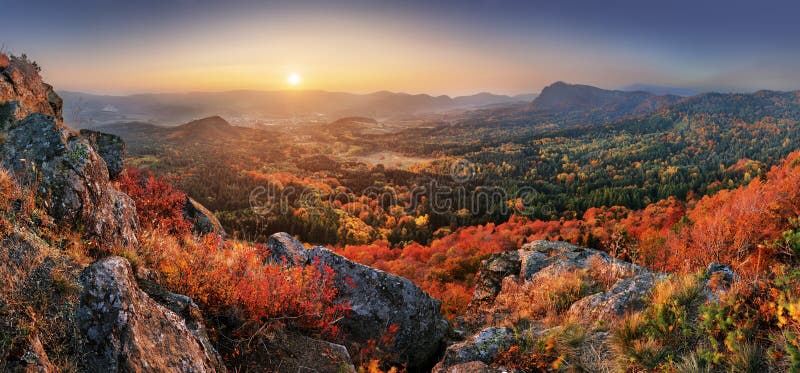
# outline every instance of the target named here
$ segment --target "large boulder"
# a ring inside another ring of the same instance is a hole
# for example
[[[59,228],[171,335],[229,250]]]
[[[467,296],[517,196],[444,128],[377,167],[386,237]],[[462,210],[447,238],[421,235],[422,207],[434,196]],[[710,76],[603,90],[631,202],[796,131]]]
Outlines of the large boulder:
[[[397,325],[398,329],[391,352],[398,357],[393,363],[405,363],[410,370],[428,369],[432,365],[443,347],[444,339],[449,330],[449,323],[440,313],[441,302],[431,297],[407,279],[359,264],[321,247],[304,250],[302,244],[287,235],[276,236],[268,242],[273,261],[299,265],[317,265],[330,267],[334,273],[334,283],[338,291],[337,300],[341,302],[348,302],[353,311],[339,323],[345,333],[354,341],[363,343],[370,340],[379,341],[390,326]],[[288,263],[284,258],[295,258]]]
[[[194,233],[202,235],[211,233],[215,233],[225,238],[226,233],[220,222],[213,213],[201,204],[193,199],[187,196],[184,206],[183,213],[185,219],[192,223],[192,229]]]
[[[124,141],[118,136],[90,130],[82,129],[79,134],[88,141],[105,162],[107,167],[110,179],[116,179],[123,172],[123,163],[126,153]]]
[[[129,371],[134,372],[157,371],[206,372],[225,371],[225,367],[216,351],[209,347],[211,343],[194,332],[188,327],[185,319],[150,298],[137,286],[129,263],[121,257],[108,257],[94,263],[83,272],[81,279],[84,288],[77,314],[79,328],[84,338],[86,367],[88,371],[105,372]]]
[[[379,340],[389,326],[396,324],[399,328],[391,351],[399,357],[397,362],[406,364],[411,370],[425,368],[432,364],[443,346],[443,341],[449,329],[449,324],[441,313],[441,302],[431,297],[407,279],[353,262],[322,247],[315,247],[308,251],[308,264],[316,263],[333,268],[339,301],[348,301],[353,311],[340,323],[347,334],[360,341]]]
[[[37,66],[24,58],[10,57],[0,54],[0,103],[9,102],[15,102],[13,116],[17,119],[22,119],[33,113],[40,113],[52,116],[62,121],[62,115],[63,101],[55,92],[51,86],[43,82]]]
[[[88,236],[102,246],[126,246],[136,244],[137,217],[133,200],[128,196],[114,188],[109,181],[109,176],[106,164],[89,143],[64,126],[57,123],[53,117],[41,114],[31,114],[8,132],[8,138],[2,148],[2,164],[8,169],[21,176],[23,180],[35,185],[47,211],[58,223],[82,228]]]

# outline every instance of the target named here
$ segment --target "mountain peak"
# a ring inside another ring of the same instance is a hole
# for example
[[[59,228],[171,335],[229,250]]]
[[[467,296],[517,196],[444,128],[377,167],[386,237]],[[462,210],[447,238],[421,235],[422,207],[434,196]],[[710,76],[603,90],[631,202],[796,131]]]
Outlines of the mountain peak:
[[[678,96],[657,96],[651,93],[641,91],[629,92],[614,90],[607,90],[588,85],[572,84],[559,81],[543,89],[541,93],[531,104],[531,110],[593,110],[597,109],[612,110],[619,110],[636,114],[644,108],[651,109],[655,106],[662,106],[678,100]]]
[[[172,137],[179,137],[210,140],[231,137],[235,132],[233,126],[223,118],[219,116],[212,116],[192,121],[188,123],[175,127],[173,131]]]

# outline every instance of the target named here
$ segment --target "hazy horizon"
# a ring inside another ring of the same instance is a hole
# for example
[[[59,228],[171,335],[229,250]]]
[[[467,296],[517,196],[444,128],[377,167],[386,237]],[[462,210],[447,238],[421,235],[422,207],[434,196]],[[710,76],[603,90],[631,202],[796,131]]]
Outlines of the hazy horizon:
[[[508,95],[536,93],[553,82],[562,81],[615,89],[636,83],[708,91],[799,90],[800,35],[792,28],[799,6],[791,1],[775,0],[754,4],[744,1],[681,1],[650,3],[625,0],[608,3],[574,0],[552,3],[544,1],[480,1],[467,4],[451,1],[372,2],[353,0],[332,3],[316,1],[288,2],[239,0],[222,3],[206,0],[188,0],[127,2],[90,0],[67,2],[35,0],[24,2],[0,0],[7,12],[15,17],[0,24],[0,43],[13,53],[25,53],[44,67],[44,77],[60,90],[120,95],[140,93],[180,93],[205,91],[305,89],[364,94],[383,90],[413,94],[463,96],[483,92]]]

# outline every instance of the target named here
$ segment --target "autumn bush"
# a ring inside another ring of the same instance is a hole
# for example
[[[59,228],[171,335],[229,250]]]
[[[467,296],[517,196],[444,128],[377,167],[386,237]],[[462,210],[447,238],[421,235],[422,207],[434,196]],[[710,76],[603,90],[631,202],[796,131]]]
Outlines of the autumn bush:
[[[135,202],[140,225],[146,229],[162,229],[171,234],[181,235],[189,232],[192,226],[183,216],[183,210],[186,200],[186,195],[163,179],[155,176],[151,172],[127,167],[120,176],[117,185],[119,189],[129,195]]]
[[[696,276],[677,276],[657,283],[652,292],[648,307],[641,312],[632,314],[624,318],[613,328],[611,342],[619,364],[627,370],[634,371],[642,370],[651,371],[665,368],[666,365],[685,353],[685,348],[694,344],[694,339],[697,338],[694,327],[695,310],[701,303],[701,282]]]
[[[566,324],[552,329],[539,338],[535,338],[529,335],[522,335],[518,337],[516,343],[504,351],[501,351],[495,359],[496,364],[509,368],[532,372],[545,371],[588,371],[592,369],[584,364],[580,359],[587,340],[587,331],[583,326],[573,323]]]

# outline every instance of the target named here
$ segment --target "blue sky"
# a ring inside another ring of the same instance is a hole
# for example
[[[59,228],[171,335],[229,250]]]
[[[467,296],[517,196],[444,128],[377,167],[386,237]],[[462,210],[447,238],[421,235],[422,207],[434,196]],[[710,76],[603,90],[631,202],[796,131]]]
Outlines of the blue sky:
[[[784,0],[759,1],[555,1],[322,1],[312,2],[171,0],[117,1],[113,0],[29,1],[0,0],[5,16],[0,26],[0,42],[14,53],[26,52],[44,67],[46,78],[59,88],[107,93],[238,89],[284,89],[286,74],[297,73],[303,76],[303,88],[361,92],[387,90],[441,94],[463,94],[487,91],[502,93],[535,92],[557,80],[614,88],[634,83],[689,87],[700,90],[749,91],[759,89],[800,90],[800,33],[797,18],[800,13],[800,2]]]

